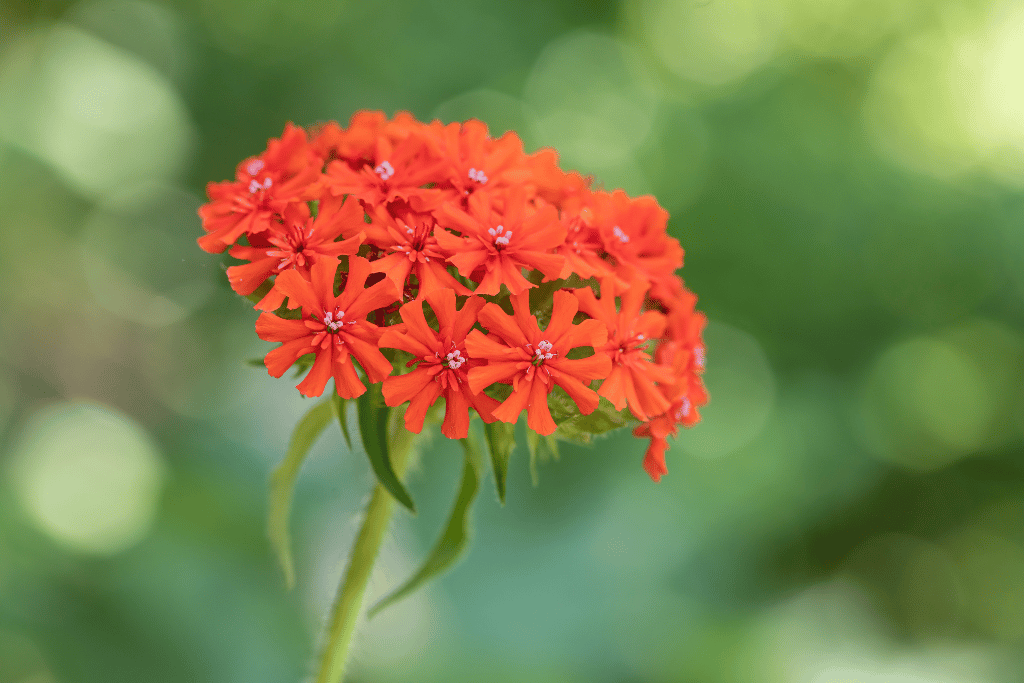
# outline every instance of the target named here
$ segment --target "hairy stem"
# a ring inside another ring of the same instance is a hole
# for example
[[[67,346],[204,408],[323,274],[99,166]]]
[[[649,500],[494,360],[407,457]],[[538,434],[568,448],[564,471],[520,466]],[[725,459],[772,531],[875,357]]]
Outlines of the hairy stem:
[[[316,683],[341,683],[344,678],[347,659],[368,581],[390,521],[396,501],[378,482],[374,487],[363,521],[352,549],[350,561],[332,611],[326,640],[320,660]],[[415,435],[402,428],[393,430],[389,451],[391,462],[396,474],[401,477],[407,466]]]

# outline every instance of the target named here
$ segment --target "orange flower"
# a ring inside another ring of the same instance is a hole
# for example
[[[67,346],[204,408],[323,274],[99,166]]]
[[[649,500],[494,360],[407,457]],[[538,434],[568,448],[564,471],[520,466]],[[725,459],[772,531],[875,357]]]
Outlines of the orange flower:
[[[540,330],[536,317],[530,314],[528,293],[512,296],[514,315],[510,316],[494,303],[488,303],[479,313],[479,322],[491,332],[486,336],[476,329],[468,334],[466,344],[470,357],[488,360],[488,364],[471,369],[469,373],[470,390],[477,393],[494,383],[512,384],[512,393],[493,413],[494,417],[504,422],[515,422],[525,408],[528,412],[528,426],[539,434],[550,435],[556,428],[547,404],[547,397],[555,385],[561,386],[577,404],[582,414],[592,413],[599,404],[598,394],[587,386],[591,380],[606,377],[611,370],[611,362],[606,354],[598,350],[607,342],[607,329],[600,320],[588,320],[573,326],[572,321],[578,309],[578,299],[568,291],[554,292],[552,316],[545,331]],[[592,346],[596,353],[586,358],[570,359],[566,356],[573,348]]]
[[[455,279],[447,269],[447,254],[440,249],[435,235],[436,229],[433,217],[429,214],[406,214],[405,220],[391,216],[389,212],[380,209],[376,223],[385,229],[384,234],[375,241],[375,246],[385,251],[386,255],[372,262],[372,271],[384,273],[394,284],[399,291],[404,292],[409,288],[408,276],[415,275],[418,290],[416,298],[421,299],[428,294],[443,288],[448,288],[459,294],[470,294],[469,290]]]
[[[347,240],[335,241],[345,231],[364,226],[364,212],[359,202],[353,199],[342,206],[342,199],[330,197],[320,202],[317,218],[310,218],[305,204],[297,204],[293,210],[286,210],[283,224],[275,226],[261,234],[249,237],[250,246],[236,245],[228,252],[233,257],[251,262],[246,264],[234,266],[227,269],[228,282],[236,292],[244,296],[252,293],[271,275],[276,275],[287,269],[295,269],[306,279],[310,279],[310,268],[318,261],[325,258],[336,260],[339,256],[356,254],[365,234],[359,232]],[[276,285],[254,308],[261,310],[276,310],[286,297]]]
[[[476,294],[497,295],[504,284],[513,296],[535,286],[523,277],[522,268],[538,270],[549,280],[558,278],[565,258],[551,252],[565,241],[566,228],[558,222],[557,213],[551,205],[543,204],[533,210],[528,209],[523,192],[521,188],[508,193],[503,212],[494,211],[483,194],[477,193],[469,197],[469,214],[450,203],[443,205],[439,212],[439,221],[463,235],[458,237],[442,230],[435,230],[435,236],[440,247],[451,255],[449,260],[463,276],[479,281]]]
[[[377,345],[381,332],[379,328],[366,320],[369,313],[395,301],[398,297],[393,285],[386,279],[364,289],[365,282],[370,273],[370,263],[365,259],[350,255],[346,286],[340,295],[334,296],[334,284],[338,261],[332,258],[319,259],[311,269],[312,282],[307,281],[294,269],[280,274],[275,284],[289,299],[289,308],[301,308],[301,320],[283,319],[271,313],[262,313],[256,323],[257,336],[266,341],[283,342],[281,346],[269,352],[264,360],[271,376],[280,377],[302,355],[313,352],[316,356],[312,367],[303,381],[297,387],[302,394],[309,397],[322,395],[328,378],[334,376],[337,394],[344,398],[355,398],[366,391],[351,362],[352,356],[359,362],[371,383],[380,382],[391,373],[392,365],[380,352]]]
[[[662,278],[675,277],[673,273],[683,265],[683,251],[678,242],[666,233],[668,214],[651,195],[631,199],[623,190],[617,190],[612,193],[594,193],[592,207],[595,223],[604,244],[604,249],[615,261],[617,275],[627,283],[641,276],[655,284]],[[652,294],[660,299],[662,294],[656,289]]]
[[[474,119],[461,124],[453,123],[443,127],[438,121],[431,125],[432,132],[442,143],[449,164],[448,181],[463,200],[475,192],[490,192],[506,190],[513,186],[520,186],[529,179],[530,174],[525,165],[526,156],[523,151],[522,142],[514,132],[508,132],[496,139],[489,137],[486,124]]]
[[[586,206],[578,213],[563,211],[561,221],[567,228],[566,240],[558,247],[558,253],[564,256],[566,261],[559,278],[566,279],[573,273],[584,279],[594,277],[603,278],[612,274],[613,270],[610,263],[601,256],[605,251],[600,234],[592,224],[593,212]]]
[[[198,209],[206,234],[198,239],[199,247],[210,253],[221,253],[242,235],[260,233],[271,227],[289,203],[315,199],[323,161],[307,143],[305,130],[288,123],[280,140],[271,139],[264,154],[244,160],[237,168],[235,181],[207,184],[207,193],[211,201]]]
[[[334,121],[329,122],[316,129],[311,145],[318,154],[328,161],[339,158],[351,161],[369,161],[376,146],[377,137],[381,134],[387,124],[387,119],[384,113],[379,111],[357,111],[351,116],[348,129],[343,129]]]
[[[703,314],[694,310],[696,299],[695,295],[683,288],[681,297],[675,301],[667,316],[667,330],[666,339],[659,344],[655,356],[658,363],[670,367],[672,371],[673,381],[661,386],[669,400],[673,401],[683,396],[689,395],[691,405],[700,406],[706,404],[707,396],[700,378],[705,366],[705,354],[702,333],[707,321]],[[696,423],[700,418],[694,414],[685,422],[688,426]]]
[[[671,383],[673,378],[670,368],[653,363],[648,348],[653,341],[662,336],[666,325],[665,315],[655,311],[640,312],[647,289],[645,281],[635,281],[630,288],[619,289],[613,277],[601,282],[601,298],[597,299],[590,288],[576,289],[575,293],[579,299],[581,310],[606,325],[609,331],[608,343],[601,349],[611,357],[612,369],[597,393],[611,401],[617,410],[623,410],[627,405],[635,417],[642,421],[663,413],[669,408],[669,402],[655,386],[656,382]],[[621,308],[616,310],[616,296],[621,296]]]
[[[397,199],[404,200],[418,208],[431,208],[441,199],[441,191],[432,189],[423,189],[424,185],[437,181],[443,167],[443,162],[425,134],[411,134],[396,143],[387,135],[378,135],[375,141],[375,148],[369,162],[337,160],[328,163],[324,180],[325,188],[333,195],[352,194],[370,207],[385,205]]]
[[[405,325],[403,330],[387,329],[380,339],[380,346],[400,349],[415,355],[416,369],[407,374],[387,377],[382,385],[386,404],[393,407],[409,401],[405,416],[406,428],[415,433],[421,432],[426,411],[441,396],[445,397],[446,409],[441,432],[450,439],[467,438],[469,423],[469,407],[475,408],[485,422],[494,422],[492,411],[499,403],[482,392],[471,392],[467,376],[471,369],[482,363],[467,352],[465,342],[467,334],[476,321],[477,314],[485,302],[478,297],[470,297],[460,310],[456,310],[456,297],[452,289],[437,289],[425,296],[438,321],[438,331],[433,329],[426,323],[421,300],[402,305],[400,314]]]
[[[668,448],[667,437],[677,435],[679,418],[690,411],[689,401],[684,398],[670,406],[671,410],[663,415],[659,416],[648,422],[637,427],[633,431],[633,435],[639,437],[649,437],[651,442],[645,454],[643,465],[644,469],[655,482],[659,482],[661,477],[668,473],[665,461],[665,453]]]
[[[671,381],[660,383],[658,389],[670,404],[667,410],[634,430],[633,435],[641,437],[649,437],[651,441],[642,465],[655,482],[659,481],[661,476],[667,473],[665,454],[668,447],[667,437],[676,435],[680,424],[689,428],[699,422],[700,415],[697,409],[707,403],[708,396],[700,375],[704,372],[705,356],[701,333],[706,322],[704,315],[695,311],[696,297],[680,285],[681,295],[667,315],[667,337],[658,346],[655,356],[659,363],[671,369]]]
[[[665,473],[665,452],[678,427],[695,425],[708,398],[702,380],[704,349],[701,333],[706,318],[695,310],[695,299],[676,274],[685,254],[667,231],[668,214],[653,197],[591,189],[592,178],[560,169],[554,149],[526,155],[515,132],[492,139],[482,121],[422,124],[406,111],[389,118],[380,111],[355,112],[345,129],[332,121],[314,129],[312,140],[292,124],[260,154],[239,164],[235,180],[208,185],[209,202],[199,209],[205,234],[197,241],[207,252],[225,251],[244,262],[228,268],[229,284],[246,297],[270,280],[274,283],[256,309],[302,308],[298,320],[265,312],[256,323],[261,338],[282,343],[265,357],[269,372],[279,377],[305,353],[316,357],[299,390],[306,395],[320,395],[333,375],[338,394],[351,399],[367,390],[363,382],[385,382],[385,400],[392,406],[408,402],[406,426],[420,432],[428,409],[442,395],[447,403],[442,433],[455,439],[466,436],[471,407],[486,420],[516,421],[525,408],[531,429],[549,435],[557,429],[548,408],[549,393],[559,385],[586,415],[597,408],[600,396],[644,422],[633,433],[652,439],[643,466],[656,480]],[[395,378],[378,344],[382,342],[415,355],[414,370]],[[566,280],[581,289],[560,291],[543,301],[538,283]],[[511,394],[500,404],[482,391],[495,383],[511,385]],[[530,293],[537,311],[553,310],[544,331],[530,312]],[[405,301],[398,324],[386,314],[398,310],[397,301]],[[573,326],[578,310],[591,319]],[[348,270],[339,267],[340,256],[348,256]],[[471,298],[457,310],[457,295]],[[596,379],[603,380],[596,392],[589,385]]]

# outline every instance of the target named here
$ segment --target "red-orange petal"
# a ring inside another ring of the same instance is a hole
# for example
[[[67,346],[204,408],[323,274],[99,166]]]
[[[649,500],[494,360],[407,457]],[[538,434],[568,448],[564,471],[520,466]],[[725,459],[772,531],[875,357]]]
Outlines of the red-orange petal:
[[[540,435],[551,435],[557,427],[552,418],[547,402],[549,388],[535,375],[529,394],[528,417],[527,425]]]
[[[331,354],[329,348],[318,352],[312,367],[304,379],[296,386],[300,393],[308,397],[316,397],[322,395],[327,382],[332,377]]]
[[[470,369],[468,376],[469,388],[475,393],[480,393],[487,387],[495,383],[509,381],[518,371],[519,362],[493,362]]]

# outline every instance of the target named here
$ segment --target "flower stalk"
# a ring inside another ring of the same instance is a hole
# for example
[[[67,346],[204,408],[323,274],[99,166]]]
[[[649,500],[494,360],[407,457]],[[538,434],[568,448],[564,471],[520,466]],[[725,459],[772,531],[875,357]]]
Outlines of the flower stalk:
[[[331,612],[326,638],[318,665],[316,683],[341,683],[344,679],[348,657],[369,579],[392,516],[396,501],[380,483],[376,483],[366,510],[364,518],[352,548],[350,559]],[[408,466],[416,435],[404,429],[389,430],[389,448],[392,466],[396,474],[401,478]]]

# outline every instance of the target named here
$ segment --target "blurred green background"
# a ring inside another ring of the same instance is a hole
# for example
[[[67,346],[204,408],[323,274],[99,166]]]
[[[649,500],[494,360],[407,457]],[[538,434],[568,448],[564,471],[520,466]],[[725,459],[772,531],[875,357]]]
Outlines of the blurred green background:
[[[1024,682],[1024,5],[1015,0],[638,0],[630,2],[237,0],[2,0],[0,15],[0,683],[289,683],[304,676],[372,478],[362,453],[349,453],[334,431],[318,443],[300,481],[294,519],[300,587],[287,593],[264,534],[266,481],[306,403],[289,383],[244,364],[271,347],[255,338],[253,311],[227,288],[220,260],[196,247],[205,182],[224,179],[290,120],[305,126],[370,107],[451,121],[474,117],[521,134],[529,151],[554,145],[564,162],[606,187],[657,195],[688,255],[683,274],[707,315],[709,407],[669,453],[670,475],[654,486],[639,466],[645,444],[621,434],[543,464],[534,489],[523,450],[515,455],[504,509],[488,485],[475,507],[475,541],[468,558],[444,578],[366,624],[355,646],[352,681],[604,683],[995,683]],[[460,452],[437,437],[409,481],[421,515],[398,515],[370,589],[379,596],[411,573],[441,527],[458,483]]]

